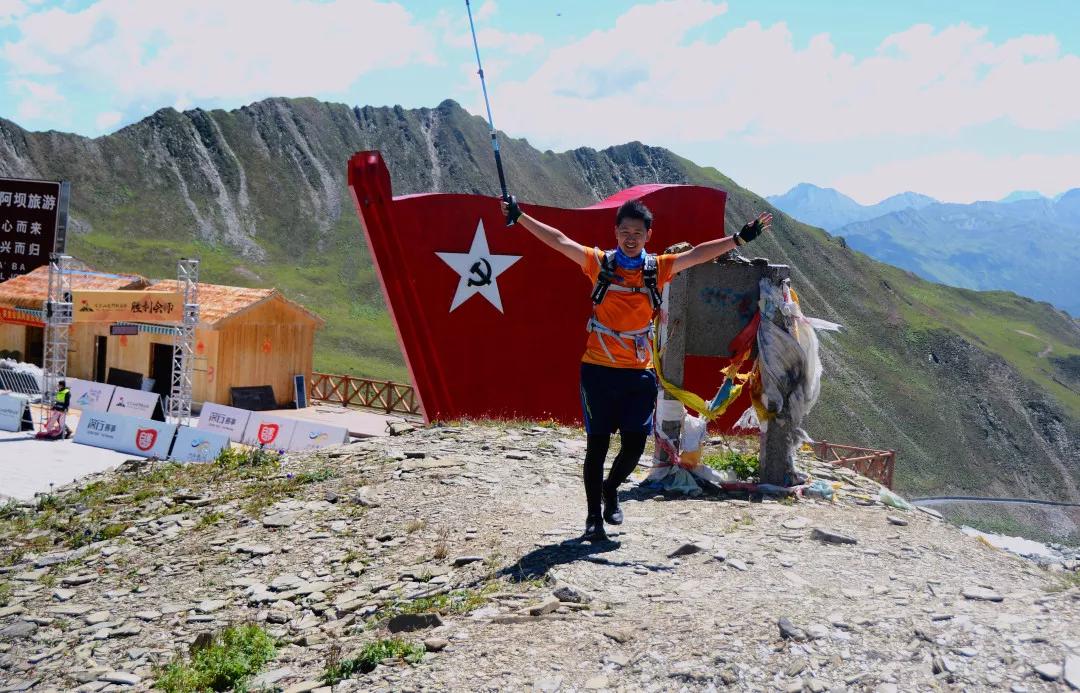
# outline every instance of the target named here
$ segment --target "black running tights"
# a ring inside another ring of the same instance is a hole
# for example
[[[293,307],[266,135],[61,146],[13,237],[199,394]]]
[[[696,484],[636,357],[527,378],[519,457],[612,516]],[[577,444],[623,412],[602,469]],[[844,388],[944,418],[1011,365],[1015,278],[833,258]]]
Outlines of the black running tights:
[[[602,493],[605,489],[615,493],[618,487],[632,473],[644,451],[648,434],[643,432],[637,433],[625,433],[620,433],[620,449],[614,460],[606,482],[603,477],[604,462],[609,448],[610,434],[591,434],[587,436],[587,444],[583,474],[588,506],[588,514],[599,516],[601,512],[601,501]]]

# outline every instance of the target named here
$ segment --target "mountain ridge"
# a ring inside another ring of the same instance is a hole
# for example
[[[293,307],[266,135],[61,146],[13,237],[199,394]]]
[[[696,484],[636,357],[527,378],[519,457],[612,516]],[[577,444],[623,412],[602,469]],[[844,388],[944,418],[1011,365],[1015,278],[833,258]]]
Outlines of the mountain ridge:
[[[328,319],[317,340],[316,369],[406,380],[401,355],[345,184],[345,161],[354,151],[379,148],[388,164],[395,194],[435,191],[498,195],[486,122],[447,99],[434,108],[350,106],[307,99],[273,98],[232,110],[162,110],[113,134],[92,140],[58,133],[31,133],[0,119],[0,174],[73,180],[71,252],[100,269],[172,277],[177,257],[200,256],[204,281],[262,286],[273,285]],[[846,324],[843,334],[822,336],[822,358],[827,373],[821,402],[808,425],[816,437],[899,450],[897,478],[906,492],[1018,493],[1017,487],[1070,500],[1080,479],[1080,387],[1073,378],[1072,357],[1080,358],[1080,323],[1013,294],[957,290],[926,282],[903,270],[875,262],[839,239],[775,210],[774,231],[755,244],[753,251],[792,267],[793,280],[808,314]],[[584,206],[639,183],[682,183],[723,187],[729,194],[725,225],[731,230],[772,205],[717,171],[661,148],[634,142],[598,150],[584,147],[564,152],[538,152],[526,140],[499,134],[511,190],[525,202],[568,207]]]
[[[854,248],[877,259],[914,272],[925,279],[958,287],[982,290],[1010,290],[1054,305],[1080,316],[1080,297],[1072,288],[1073,269],[1080,260],[1080,189],[1068,190],[1052,199],[1033,192],[1017,191],[999,201],[978,201],[970,203],[947,203],[908,193],[893,196],[873,206],[863,206],[833,190],[801,183],[783,196],[774,196],[769,200],[797,218],[817,224],[841,237]]]
[[[863,205],[834,188],[825,188],[809,183],[799,183],[784,194],[768,196],[767,200],[785,212],[807,223],[832,231],[839,226],[856,221],[866,220],[892,212],[939,203],[936,199],[919,193],[908,191],[892,195],[872,205]]]

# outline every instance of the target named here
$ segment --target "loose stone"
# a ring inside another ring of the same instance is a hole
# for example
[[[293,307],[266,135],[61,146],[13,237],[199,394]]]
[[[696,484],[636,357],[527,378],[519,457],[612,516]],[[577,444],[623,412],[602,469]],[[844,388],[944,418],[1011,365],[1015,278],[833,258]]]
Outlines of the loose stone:
[[[406,632],[410,632],[427,628],[437,627],[442,625],[442,621],[438,614],[432,613],[426,613],[422,614],[402,614],[391,618],[387,624],[387,628],[391,633]]]
[[[812,533],[813,537],[827,543],[840,544],[857,544],[857,539],[848,535],[830,530],[826,530],[819,528],[814,528]]]
[[[962,596],[970,600],[998,602],[1003,601],[1003,597],[992,590],[986,588],[974,586],[969,586],[962,589]]]
[[[1063,669],[1062,665],[1056,662],[1047,662],[1034,667],[1035,673],[1044,680],[1051,681],[1055,681],[1062,677]]]

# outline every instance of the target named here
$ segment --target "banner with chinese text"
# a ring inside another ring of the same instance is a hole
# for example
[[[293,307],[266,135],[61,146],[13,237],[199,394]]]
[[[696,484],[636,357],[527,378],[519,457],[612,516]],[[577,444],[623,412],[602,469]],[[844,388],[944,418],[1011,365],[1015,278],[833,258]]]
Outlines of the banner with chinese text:
[[[143,291],[136,290],[124,291],[74,290],[73,295],[73,322],[127,322],[180,323],[183,318],[183,300],[181,292]]]
[[[0,307],[0,323],[4,323],[29,326],[44,327],[44,322],[25,310],[21,310],[18,308]]]

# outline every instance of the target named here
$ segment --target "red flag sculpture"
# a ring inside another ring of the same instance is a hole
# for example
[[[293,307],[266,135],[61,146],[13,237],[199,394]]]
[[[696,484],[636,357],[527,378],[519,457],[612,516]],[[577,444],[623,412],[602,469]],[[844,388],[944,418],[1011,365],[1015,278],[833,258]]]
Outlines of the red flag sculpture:
[[[519,227],[505,228],[498,198],[463,194],[423,194],[392,197],[389,172],[378,151],[357,152],[349,161],[348,181],[409,372],[427,422],[465,418],[522,418],[580,424],[582,415],[578,391],[579,367],[587,336],[585,326],[591,311],[591,283],[581,269]],[[606,249],[614,247],[615,210],[627,199],[641,198],[654,214],[653,235],[648,250],[655,253],[681,240],[696,244],[724,235],[723,223],[726,192],[712,188],[680,185],[644,185],[626,189],[588,208],[566,209],[523,204],[525,212],[558,228],[581,244]],[[722,382],[726,359],[688,356],[685,365],[685,387],[710,399]],[[726,431],[750,404],[748,392],[716,424]]]

